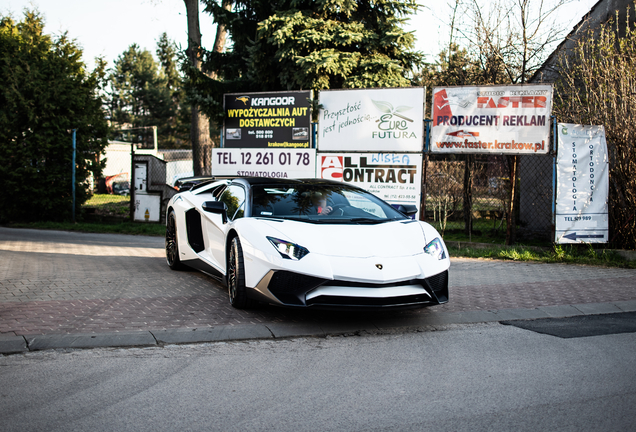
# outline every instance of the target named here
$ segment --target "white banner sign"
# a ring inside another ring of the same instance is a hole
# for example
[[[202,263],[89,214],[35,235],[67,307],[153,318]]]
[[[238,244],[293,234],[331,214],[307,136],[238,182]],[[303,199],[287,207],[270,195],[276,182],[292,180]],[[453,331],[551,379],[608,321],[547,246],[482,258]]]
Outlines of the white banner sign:
[[[423,134],[424,96],[425,89],[421,87],[409,88],[334,90],[322,90],[318,98],[321,106],[317,139],[319,151],[357,151],[422,152],[424,138]]]
[[[318,153],[316,178],[335,180],[353,184],[370,192],[392,205],[407,204],[416,205],[419,210],[420,205],[422,170],[422,154],[390,153]]]
[[[588,126],[560,123],[558,126],[557,189],[555,220],[555,241],[559,243],[608,243],[608,207],[609,171],[604,126]]]
[[[550,118],[552,103],[552,85],[531,85],[444,87],[434,87],[433,92],[432,124],[430,142],[430,151],[439,153],[547,154],[549,150]]]
[[[254,149],[212,148],[212,172],[213,176],[246,177],[296,178],[314,178],[315,174],[316,149]]]

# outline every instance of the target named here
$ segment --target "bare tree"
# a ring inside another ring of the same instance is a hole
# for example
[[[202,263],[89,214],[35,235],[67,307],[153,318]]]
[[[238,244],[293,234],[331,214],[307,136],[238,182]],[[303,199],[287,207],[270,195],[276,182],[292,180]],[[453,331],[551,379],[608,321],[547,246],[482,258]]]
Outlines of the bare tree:
[[[606,133],[610,165],[609,210],[611,235],[610,242],[617,247],[628,249],[636,248],[636,150],[636,60],[636,26],[630,22],[628,7],[627,22],[624,31],[618,20],[619,13],[614,21],[586,32],[577,41],[573,50],[561,55],[558,62],[559,78],[555,84],[555,112],[562,121],[574,123],[604,125]]]
[[[523,84],[540,68],[547,56],[557,44],[561,42],[566,34],[567,29],[558,19],[556,12],[572,0],[554,0],[548,4],[545,0],[498,0],[490,2],[487,9],[480,0],[471,0],[467,14],[468,22],[459,26],[459,30],[468,43],[470,52],[475,56],[484,71],[505,73],[505,83],[516,84]],[[496,83],[503,83],[504,78],[494,75]],[[492,66],[497,66],[493,71]]]
[[[462,196],[462,184],[456,180],[462,173],[462,166],[460,162],[440,161],[428,162],[427,172],[432,173],[427,176],[427,185],[430,191],[428,194],[427,199],[431,202],[433,210],[433,220],[438,223],[438,227],[442,236],[446,229],[448,220],[458,211]]]
[[[458,31],[467,41],[468,49],[477,64],[481,75],[475,84],[524,84],[541,66],[547,56],[566,34],[566,28],[557,21],[556,13],[559,8],[572,0],[555,0],[549,3],[543,0],[498,0],[490,2],[487,8],[481,0],[469,0],[466,16],[468,21],[458,25]],[[516,239],[515,205],[517,201],[518,189],[519,156],[510,156],[510,197],[507,212],[507,225],[506,244],[514,244]],[[469,196],[465,194],[466,205],[470,204]]]
[[[196,103],[191,104],[191,127],[190,136],[192,145],[193,159],[193,169],[194,175],[209,175],[211,172],[211,152],[212,142],[210,136],[210,130],[209,119],[200,109]],[[199,0],[184,0],[187,12],[188,32],[188,44],[187,53],[192,67],[201,72],[201,35],[199,23]]]

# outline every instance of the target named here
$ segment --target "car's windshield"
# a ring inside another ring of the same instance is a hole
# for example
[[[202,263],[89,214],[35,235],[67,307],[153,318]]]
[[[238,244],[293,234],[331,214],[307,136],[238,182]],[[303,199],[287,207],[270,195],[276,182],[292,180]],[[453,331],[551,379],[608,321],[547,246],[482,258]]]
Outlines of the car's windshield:
[[[289,183],[291,184],[261,185],[252,185],[252,192],[253,201],[252,208],[252,217],[262,217],[287,219],[304,221],[314,223],[333,223],[368,224],[407,219],[404,215],[372,194],[345,184],[341,185],[324,183],[315,184],[309,183]]]

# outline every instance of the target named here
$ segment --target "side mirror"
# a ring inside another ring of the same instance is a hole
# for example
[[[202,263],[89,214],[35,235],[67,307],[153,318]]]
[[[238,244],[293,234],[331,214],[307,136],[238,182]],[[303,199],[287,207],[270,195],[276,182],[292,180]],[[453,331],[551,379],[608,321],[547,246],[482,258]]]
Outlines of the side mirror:
[[[417,206],[413,205],[399,205],[397,209],[397,210],[403,214],[408,217],[410,217],[416,214],[417,212]]]
[[[218,201],[205,201],[201,207],[204,211],[209,213],[220,214],[223,218],[223,223],[227,223],[227,207],[224,202]]]
[[[227,208],[226,204],[220,201],[207,201],[203,203],[202,208],[204,211],[217,214],[221,214],[227,210]]]
[[[202,204],[202,209],[206,212],[217,214],[222,214],[223,223],[227,223],[227,208],[226,204],[220,201],[207,201]]]

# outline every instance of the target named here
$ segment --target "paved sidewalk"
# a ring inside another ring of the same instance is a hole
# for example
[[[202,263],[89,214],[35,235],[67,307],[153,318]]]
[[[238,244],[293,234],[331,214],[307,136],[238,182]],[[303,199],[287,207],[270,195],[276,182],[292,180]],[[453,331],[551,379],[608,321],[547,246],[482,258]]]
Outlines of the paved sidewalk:
[[[487,260],[453,259],[450,274],[450,302],[446,305],[401,312],[350,313],[284,309],[266,306],[250,311],[238,311],[229,305],[225,289],[208,276],[195,271],[174,272],[165,263],[162,238],[137,236],[93,234],[6,228],[0,227],[0,353],[53,348],[108,346],[137,346],[208,341],[326,335],[368,331],[375,332],[393,328],[418,328],[443,324],[497,321],[524,318],[557,317],[636,310],[636,270],[553,264],[522,263]]]

